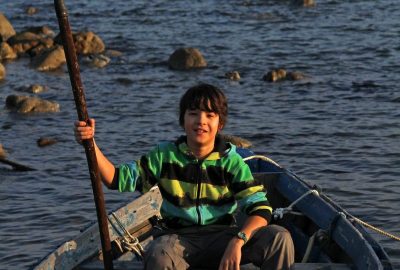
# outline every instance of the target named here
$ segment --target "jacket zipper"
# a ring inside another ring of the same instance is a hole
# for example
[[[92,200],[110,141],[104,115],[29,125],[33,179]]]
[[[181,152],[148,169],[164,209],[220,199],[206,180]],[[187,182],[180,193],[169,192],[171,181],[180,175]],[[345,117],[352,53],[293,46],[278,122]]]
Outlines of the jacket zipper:
[[[196,207],[196,211],[198,215],[198,222],[197,220],[198,225],[201,225],[201,215],[199,205],[200,207],[200,194],[201,188],[202,170],[202,162],[204,161],[199,161],[197,165],[198,165],[197,185],[197,190]]]

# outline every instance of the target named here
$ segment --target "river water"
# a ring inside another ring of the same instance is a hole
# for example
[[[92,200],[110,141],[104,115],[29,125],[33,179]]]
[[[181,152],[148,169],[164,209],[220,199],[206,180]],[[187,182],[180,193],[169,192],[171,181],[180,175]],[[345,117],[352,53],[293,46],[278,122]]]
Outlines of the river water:
[[[209,82],[225,89],[230,105],[229,121],[224,133],[239,135],[251,141],[257,153],[267,155],[311,183],[320,185],[326,193],[355,216],[392,234],[400,235],[400,108],[400,96],[398,85],[400,78],[400,7],[397,0],[319,0],[314,8],[296,7],[285,0],[277,1],[215,1],[211,0],[193,1],[101,1],[83,0],[66,2],[73,31],[92,30],[102,38],[107,48],[121,51],[124,55],[112,59],[107,68],[97,69],[80,66],[90,116],[97,119],[97,143],[115,164],[138,157],[160,140],[172,139],[183,133],[177,122],[177,104],[180,96],[187,88],[199,82]],[[72,128],[77,117],[66,67],[54,72],[38,72],[32,69],[28,56],[6,64],[7,79],[0,83],[0,100],[3,105],[8,94],[24,94],[17,89],[34,83],[48,86],[48,90],[38,96],[61,103],[61,113],[28,115],[17,115],[0,106],[0,141],[9,153],[8,158],[38,169],[32,172],[16,172],[1,164],[0,172],[0,269],[27,269],[64,241],[78,234],[80,230],[96,219],[92,192],[83,148],[74,142]],[[39,11],[34,15],[26,15],[25,10],[28,6],[24,0],[1,1],[0,8],[18,32],[29,26],[47,25],[57,33],[58,27],[52,1],[38,0],[33,4]],[[164,63],[172,52],[179,47],[197,47],[209,63],[209,68],[198,71],[184,72],[170,71]],[[270,83],[261,80],[265,72],[278,67],[307,74],[307,80]],[[383,245],[396,268],[400,269],[399,243],[373,232],[374,237]],[[132,199],[133,195],[104,190],[107,210],[112,210]],[[40,149],[35,142],[41,137],[56,138],[59,143]],[[243,78],[238,83],[225,79],[224,74],[230,70],[238,70]]]

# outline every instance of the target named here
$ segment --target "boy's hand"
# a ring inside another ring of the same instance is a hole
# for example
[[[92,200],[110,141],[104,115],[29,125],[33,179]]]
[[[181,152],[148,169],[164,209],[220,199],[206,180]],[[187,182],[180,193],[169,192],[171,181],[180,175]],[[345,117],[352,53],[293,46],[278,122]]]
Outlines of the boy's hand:
[[[89,119],[89,123],[87,124],[86,122],[82,121],[76,121],[74,124],[74,128],[75,140],[80,144],[82,144],[82,141],[94,138],[95,130],[95,119]]]
[[[233,238],[229,243],[226,249],[222,258],[219,266],[219,270],[240,270],[241,253],[241,249],[244,243],[243,240],[237,238]]]

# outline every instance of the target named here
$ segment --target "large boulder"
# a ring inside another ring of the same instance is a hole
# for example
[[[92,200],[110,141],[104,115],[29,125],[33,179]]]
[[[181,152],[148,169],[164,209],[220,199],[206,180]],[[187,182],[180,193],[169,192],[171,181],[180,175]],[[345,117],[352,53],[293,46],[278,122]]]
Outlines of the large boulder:
[[[0,63],[0,81],[4,79],[6,75],[6,71],[4,66]]]
[[[170,56],[168,62],[169,68],[175,70],[186,70],[199,68],[203,68],[207,66],[207,62],[206,61],[199,50],[195,48],[179,48],[171,55]]]
[[[73,37],[75,49],[77,54],[83,55],[100,54],[104,52],[106,48],[104,43],[100,37],[93,32],[89,31],[87,32],[82,32],[72,33]],[[58,44],[62,45],[62,39],[60,34],[58,34],[54,39],[54,41]]]
[[[15,35],[8,40],[9,45],[10,45],[17,54],[22,54],[31,49],[39,44],[40,40],[40,36],[34,33],[30,32],[22,32]]]
[[[52,48],[48,49],[47,49],[35,57],[33,59],[32,63],[33,67],[39,71],[49,71],[54,70],[60,67],[65,63],[66,63],[66,59],[63,47],[59,45],[56,46]]]
[[[6,42],[1,42],[0,47],[0,61],[5,60],[11,60],[17,58],[17,55],[10,45]]]
[[[92,54],[99,54],[103,52],[104,52],[105,48],[104,42],[102,40],[99,36],[94,33],[89,31],[90,32],[80,32],[73,35],[75,48],[76,48],[76,52],[79,54],[87,55]]]
[[[14,36],[9,39],[8,42],[15,52],[19,55],[26,53],[29,53],[33,55],[37,55],[41,51],[45,49],[53,47],[54,42],[52,37],[44,35],[41,33],[37,33],[29,30],[18,33]]]
[[[35,97],[25,96],[11,95],[6,98],[6,106],[11,110],[15,111],[19,113],[38,113],[59,112],[60,108],[59,104],[55,102],[42,99]]]
[[[0,12],[0,41],[5,41],[12,36],[16,34],[16,33],[13,27],[6,17],[5,17],[3,13]]]

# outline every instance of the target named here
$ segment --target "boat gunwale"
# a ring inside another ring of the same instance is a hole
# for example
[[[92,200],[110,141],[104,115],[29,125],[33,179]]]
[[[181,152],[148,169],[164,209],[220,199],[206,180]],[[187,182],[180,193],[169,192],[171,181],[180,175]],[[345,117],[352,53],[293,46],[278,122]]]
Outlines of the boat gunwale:
[[[94,222],[85,229],[77,236],[63,243],[54,251],[38,262],[33,268],[33,270],[62,269],[72,269],[81,263],[97,254],[101,249],[100,234],[98,228],[98,223]],[[122,223],[122,224],[128,231],[133,227],[137,226],[155,216],[159,216],[159,210],[161,206],[161,195],[158,188],[153,188],[148,192],[129,203],[119,208],[108,215],[109,219],[114,219],[113,214],[115,214]],[[113,225],[109,223],[108,227],[110,234],[110,242],[120,238],[120,234]]]

